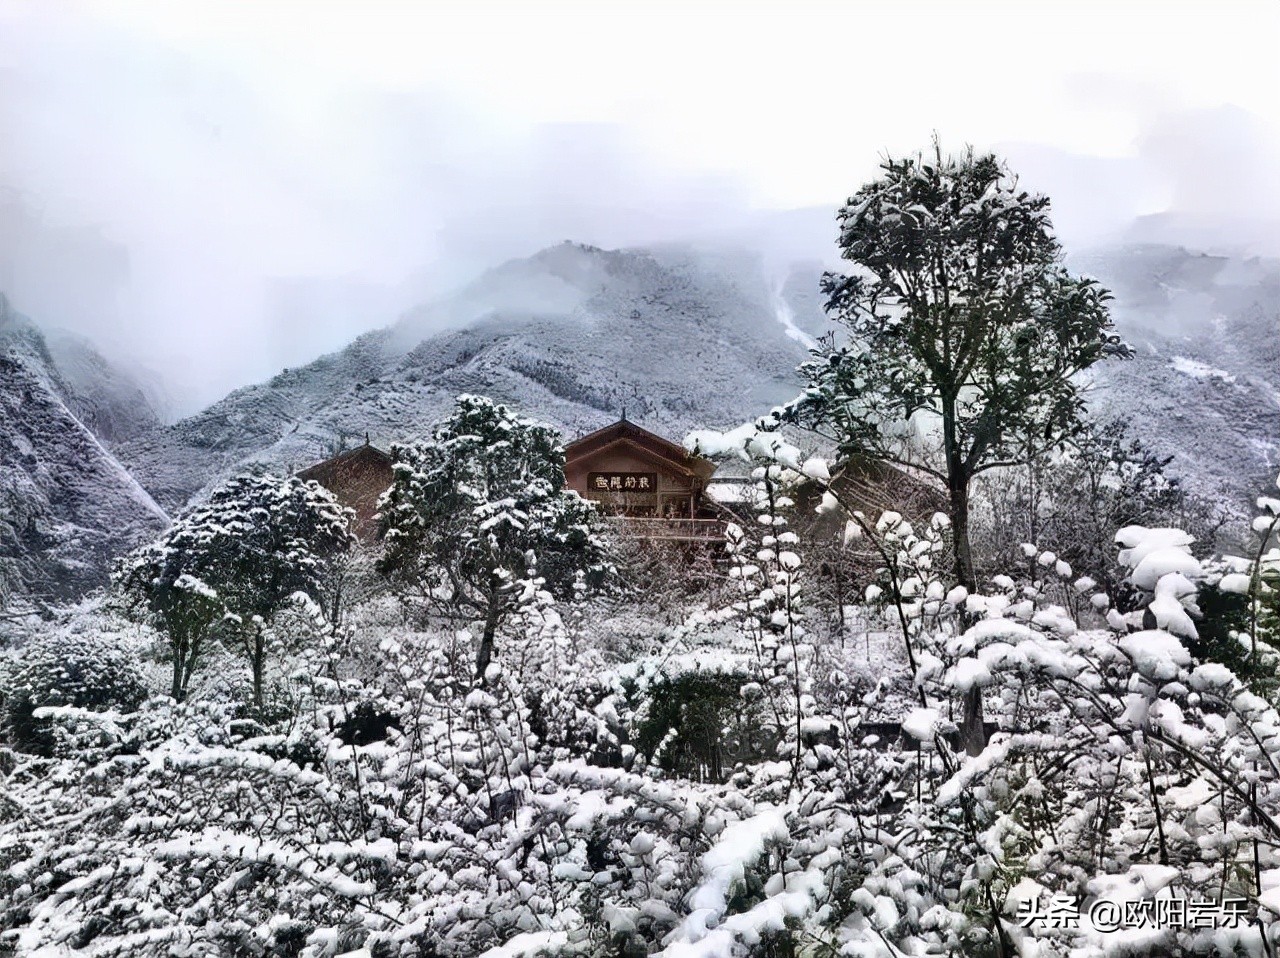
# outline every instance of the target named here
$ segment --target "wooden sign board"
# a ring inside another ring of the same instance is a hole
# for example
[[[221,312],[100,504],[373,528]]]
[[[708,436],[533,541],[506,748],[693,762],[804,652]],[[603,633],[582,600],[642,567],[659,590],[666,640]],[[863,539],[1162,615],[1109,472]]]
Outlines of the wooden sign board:
[[[588,474],[587,490],[591,494],[625,494],[654,495],[657,490],[657,473],[640,472],[593,472]]]

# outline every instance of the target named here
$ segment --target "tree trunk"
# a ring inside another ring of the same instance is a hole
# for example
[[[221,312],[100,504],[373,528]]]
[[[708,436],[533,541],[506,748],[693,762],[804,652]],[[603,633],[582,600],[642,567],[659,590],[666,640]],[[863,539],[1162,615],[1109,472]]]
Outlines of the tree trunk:
[[[183,675],[185,659],[185,643],[176,639],[171,641],[171,647],[173,660],[172,667],[171,696],[176,702],[181,702],[183,698]]]
[[[500,618],[502,599],[502,594],[496,589],[490,592],[488,608],[486,614],[485,625],[477,655],[476,672],[476,680],[483,685],[486,671],[492,659],[496,631]]]
[[[948,471],[948,490],[954,554],[954,573],[958,584],[971,593],[976,590],[976,578],[973,566],[969,530],[969,475],[964,463],[956,434],[954,399],[943,403],[943,420],[944,442]],[[965,692],[964,710],[960,732],[961,743],[968,755],[979,755],[986,745],[984,714],[980,687],[974,686]],[[960,617],[963,627],[967,628],[971,623],[966,612],[961,610]]]
[[[969,540],[969,500],[967,482],[953,482],[950,491],[950,499],[955,557],[955,574],[958,582],[971,592],[976,588],[976,582]],[[963,718],[961,728],[961,741],[967,754],[979,755],[986,745],[985,725],[981,689],[976,685],[969,688],[965,694]],[[967,614],[961,609],[961,623],[967,628],[971,623]]]
[[[954,571],[957,582],[971,592],[976,588],[976,578],[973,566],[969,530],[969,501],[968,478],[961,469],[959,477],[952,472],[949,476],[949,509],[952,526],[954,555]]]
[[[179,649],[175,648],[174,699],[179,702],[184,702],[187,696],[196,661],[196,657],[199,650],[198,644],[199,640],[198,636],[193,635],[186,639]]]
[[[844,605],[845,592],[843,578],[840,571],[839,556],[833,562],[833,570],[835,582],[835,594],[838,616],[838,621],[840,633],[840,647],[844,648],[846,629],[846,617]]]
[[[263,683],[265,664],[265,643],[260,629],[255,631],[252,650],[251,661],[253,684],[253,701],[255,708],[260,710],[263,706]]]

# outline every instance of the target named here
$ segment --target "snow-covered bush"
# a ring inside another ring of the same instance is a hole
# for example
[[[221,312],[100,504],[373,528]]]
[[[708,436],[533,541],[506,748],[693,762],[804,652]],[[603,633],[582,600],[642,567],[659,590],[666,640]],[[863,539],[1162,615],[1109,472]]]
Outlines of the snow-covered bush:
[[[1223,557],[1213,563],[1200,590],[1199,603],[1205,612],[1206,623],[1199,645],[1206,656],[1229,665],[1257,691],[1270,697],[1280,688],[1280,499],[1264,494],[1257,499],[1258,512],[1252,523],[1253,541],[1247,545],[1245,556]],[[1280,488],[1280,477],[1275,485]]]
[[[980,478],[975,490],[975,559],[987,574],[1004,574],[1034,582],[1044,577],[1037,557],[1047,550],[1072,567],[1076,576],[1089,576],[1118,609],[1129,611],[1132,597],[1125,588],[1125,574],[1110,543],[1117,530],[1132,525],[1155,527],[1173,524],[1195,536],[1204,550],[1212,547],[1214,535],[1223,518],[1208,501],[1187,491],[1169,469],[1171,458],[1159,456],[1131,434],[1125,421],[1089,422],[1060,449],[1046,450],[1024,462],[993,471]],[[1021,547],[1028,542],[1037,544],[1037,551],[1028,557]]]
[[[1115,536],[1139,610],[1122,616],[1087,577],[1073,583],[1089,618],[1084,626],[1042,588],[996,575],[992,590],[972,591],[949,584],[930,559],[942,548],[934,527],[919,534],[897,515],[873,521],[853,515],[883,556],[882,583],[872,593],[902,628],[920,702],[902,724],[917,745],[915,780],[885,833],[868,832],[865,817],[844,822],[866,867],[834,884],[828,871],[821,885],[845,889],[841,902],[827,903],[842,923],[826,942],[848,954],[926,953],[1075,955],[1130,954],[1260,954],[1280,936],[1268,894],[1280,862],[1271,852],[1276,808],[1280,808],[1280,763],[1269,757],[1280,715],[1218,663],[1196,664],[1186,646],[1197,638],[1197,586],[1207,576],[1181,530],[1128,527]],[[1235,898],[1260,922],[1214,929],[1172,922],[1117,931],[1091,924],[1085,910],[1097,900],[1209,902],[1214,910]],[[791,857],[803,869],[804,829],[818,817],[829,839],[841,832],[817,811],[837,797],[844,772],[838,759],[821,786],[801,785],[810,815],[791,824]],[[1054,894],[1081,903],[1081,917],[1067,928],[1016,920],[1015,910]],[[982,748],[967,756],[958,737],[974,697],[995,721]],[[1070,565],[1029,545],[1029,556],[1057,576],[1070,577]]]
[[[637,935],[655,941],[672,928],[697,855],[708,847],[699,830],[716,804],[644,776],[592,766],[581,757],[588,744],[563,733],[567,704],[548,705],[555,661],[566,653],[544,600],[527,600],[528,644],[535,648],[518,667],[492,662],[482,688],[453,670],[442,645],[384,642],[377,684],[342,677],[352,643],[338,634],[314,648],[297,680],[303,705],[292,723],[265,730],[236,721],[230,710],[155,700],[140,712],[102,724],[103,738],[47,772],[21,767],[7,782],[22,797],[21,812],[0,827],[0,925],[21,928],[20,951],[54,943],[117,954],[265,953],[327,955],[364,944],[386,954],[474,955],[527,935],[548,945],[571,938],[585,951]],[[532,686],[562,742],[558,746],[536,734],[525,680]],[[352,735],[353,718],[386,715],[380,734]]]
[[[628,717],[626,740],[644,762],[662,770],[665,774],[696,781],[722,782],[737,763],[758,761],[770,753],[773,744],[758,703],[744,700],[743,691],[752,680],[742,657],[730,654],[716,656],[695,651],[683,654],[648,657],[621,670],[622,693],[612,707]]]
[[[102,712],[134,710],[147,696],[148,692],[142,663],[133,644],[110,633],[89,633],[65,629],[55,629],[25,645],[5,671],[0,697],[4,707],[5,727],[13,743],[20,749],[48,755],[57,743],[50,722],[37,716],[37,710],[65,706]]]

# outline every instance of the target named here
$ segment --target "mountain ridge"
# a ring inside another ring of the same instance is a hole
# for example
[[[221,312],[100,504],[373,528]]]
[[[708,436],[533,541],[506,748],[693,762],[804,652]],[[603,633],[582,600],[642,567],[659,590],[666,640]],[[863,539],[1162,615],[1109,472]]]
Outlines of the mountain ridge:
[[[384,443],[424,437],[461,392],[484,392],[572,435],[612,422],[624,404],[656,428],[676,434],[707,424],[728,425],[792,397],[799,384],[794,370],[806,353],[779,321],[759,260],[741,253],[702,254],[680,246],[609,251],[567,243],[493,268],[451,297],[412,312],[392,326],[361,335],[345,349],[233,393],[200,414],[122,445],[121,457],[164,506],[175,509],[220,475],[251,461],[292,470],[311,464],[365,433]],[[528,284],[534,293],[522,300],[519,291]]]
[[[110,437],[138,434],[160,422],[152,409],[138,406],[134,384],[82,341],[72,340],[51,349],[45,334],[0,297],[0,466],[0,608],[18,600],[45,602],[66,601],[105,583],[110,560],[124,549],[151,538],[168,524],[168,516],[110,451]],[[105,373],[95,388],[84,390],[56,364],[55,351]]]

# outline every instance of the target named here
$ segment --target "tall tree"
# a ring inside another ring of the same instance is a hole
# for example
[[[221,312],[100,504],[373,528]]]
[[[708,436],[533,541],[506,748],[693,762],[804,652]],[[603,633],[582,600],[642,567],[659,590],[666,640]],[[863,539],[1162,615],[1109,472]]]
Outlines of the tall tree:
[[[348,512],[317,483],[265,475],[240,475],[216,489],[205,502],[180,515],[158,540],[137,550],[119,564],[113,582],[130,612],[153,620],[170,640],[173,668],[171,694],[177,701],[185,698],[192,675],[212,638],[224,638],[244,652],[252,671],[254,704],[262,706],[270,620],[299,592],[319,601],[327,562],[352,544]]]
[[[971,590],[976,585],[969,535],[970,483],[982,471],[1024,461],[1029,454],[1058,445],[1082,428],[1083,400],[1077,375],[1106,355],[1127,352],[1113,332],[1106,305],[1111,295],[1095,281],[1069,274],[1049,219],[1049,199],[1023,191],[1000,159],[968,149],[958,156],[944,156],[936,141],[932,154],[885,160],[880,178],[862,187],[838,213],[841,255],[856,268],[847,275],[828,274],[822,279],[828,314],[848,331],[847,341],[838,344],[832,335],[803,370],[809,388],[790,410],[791,416],[836,441],[843,454],[864,454],[917,467],[945,482],[954,537],[954,570],[957,581]],[[969,717],[970,748],[981,742],[981,715]],[[922,453],[912,431],[933,435],[932,449]]]
[[[483,622],[475,672],[482,681],[493,654],[498,630],[516,608],[520,584],[534,564],[548,591],[558,599],[570,598],[580,572],[589,587],[601,584],[611,568],[595,507],[564,487],[564,456],[558,433],[549,427],[520,418],[505,407],[481,396],[459,396],[452,414],[425,443],[392,448],[396,461],[392,485],[381,503],[386,550],[379,566],[387,576],[449,615]]]

